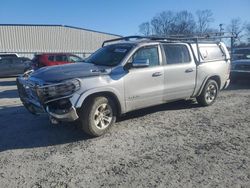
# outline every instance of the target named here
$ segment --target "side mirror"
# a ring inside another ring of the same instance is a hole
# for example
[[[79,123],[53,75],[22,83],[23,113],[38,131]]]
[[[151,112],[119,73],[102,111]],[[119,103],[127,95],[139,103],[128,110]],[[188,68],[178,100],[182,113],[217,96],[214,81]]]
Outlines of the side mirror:
[[[125,64],[124,69],[124,70],[128,71],[130,71],[128,70],[132,68],[132,63],[130,62],[129,62]]]
[[[149,66],[149,59],[138,59],[134,61],[133,61],[132,65],[134,68],[138,68],[147,67]]]

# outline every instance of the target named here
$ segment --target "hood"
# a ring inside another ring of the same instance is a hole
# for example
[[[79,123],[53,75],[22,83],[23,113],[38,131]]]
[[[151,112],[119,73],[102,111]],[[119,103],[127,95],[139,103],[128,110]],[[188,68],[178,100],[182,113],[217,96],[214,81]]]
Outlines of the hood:
[[[87,63],[71,63],[73,64],[69,64],[54,66],[50,66],[39,69],[33,72],[30,76],[44,81],[47,82],[56,82],[69,79],[85,77],[96,76],[107,74],[111,73],[111,68],[106,66],[97,66],[93,64]]]

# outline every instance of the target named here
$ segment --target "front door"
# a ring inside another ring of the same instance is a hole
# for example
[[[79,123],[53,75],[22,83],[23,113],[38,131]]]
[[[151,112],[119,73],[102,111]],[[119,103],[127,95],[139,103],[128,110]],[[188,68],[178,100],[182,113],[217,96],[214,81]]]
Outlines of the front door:
[[[129,61],[132,63],[138,61],[145,60],[150,64],[146,67],[132,67],[127,74],[124,79],[125,89],[125,97],[126,107],[127,111],[129,111],[153,105],[162,103],[163,99],[164,81],[164,73],[162,64],[161,59],[159,55],[160,49],[158,45],[143,47],[137,50],[134,54]]]

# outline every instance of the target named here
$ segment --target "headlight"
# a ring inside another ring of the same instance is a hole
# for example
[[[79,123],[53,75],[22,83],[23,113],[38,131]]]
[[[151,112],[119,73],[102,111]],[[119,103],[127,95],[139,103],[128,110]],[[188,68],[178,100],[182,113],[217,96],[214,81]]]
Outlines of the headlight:
[[[75,92],[80,89],[80,81],[76,79],[72,79],[74,80],[69,80],[61,83],[48,85],[40,87],[37,88],[37,94],[40,99],[45,103],[54,99],[60,98],[63,97],[70,96]]]

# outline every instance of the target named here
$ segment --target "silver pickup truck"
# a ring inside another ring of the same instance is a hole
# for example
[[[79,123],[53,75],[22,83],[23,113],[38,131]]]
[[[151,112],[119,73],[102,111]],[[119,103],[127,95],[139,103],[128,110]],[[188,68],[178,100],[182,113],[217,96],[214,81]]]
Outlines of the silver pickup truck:
[[[149,37],[147,38],[132,36],[106,41],[101,48],[94,53],[83,63],[46,67],[33,72],[28,72],[21,77],[17,78],[17,84],[20,98],[24,105],[31,113],[36,114],[46,112],[54,123],[65,121],[78,121],[84,131],[93,136],[99,136],[105,133],[108,129],[115,121],[117,116],[138,109],[182,99],[196,98],[199,104],[204,106],[208,106],[214,103],[220,90],[229,86],[230,61],[230,57],[226,46],[220,42],[202,42]]]

